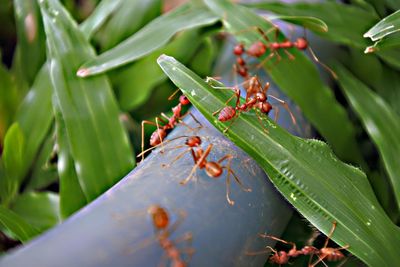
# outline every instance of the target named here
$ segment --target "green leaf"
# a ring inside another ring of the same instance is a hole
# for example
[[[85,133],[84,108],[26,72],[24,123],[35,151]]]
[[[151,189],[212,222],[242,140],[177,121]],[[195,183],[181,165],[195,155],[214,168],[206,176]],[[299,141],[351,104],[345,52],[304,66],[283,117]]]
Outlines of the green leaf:
[[[325,138],[339,156],[343,159],[360,163],[362,162],[361,155],[356,144],[354,128],[349,119],[343,107],[338,103],[330,90],[321,80],[314,64],[307,59],[304,54],[296,49],[291,49],[290,52],[295,58],[295,60],[289,60],[282,52],[282,59],[277,65],[271,60],[264,65],[270,76],[283,92],[299,106],[306,117]],[[205,0],[206,3],[215,13],[220,15],[228,31],[235,34],[237,39],[247,45],[251,44],[260,39],[259,32],[247,30],[256,25],[261,28],[266,32],[271,29],[272,25],[246,8],[231,3],[227,1],[217,1]],[[271,41],[275,37],[271,31]],[[280,40],[285,39],[281,34]]]
[[[138,32],[114,48],[102,54],[96,58],[88,61],[79,68],[78,73],[79,76],[84,77],[104,72],[111,69],[121,66],[144,56],[165,45],[173,35],[182,30],[213,24],[217,21],[217,17],[205,8],[193,7],[192,8],[188,5],[183,5],[175,10],[161,16],[148,24]]]
[[[326,1],[321,3],[308,3],[304,2],[288,4],[279,2],[257,3],[247,5],[249,6],[273,12],[278,14],[294,16],[310,16],[321,19],[327,24],[329,31],[326,32],[316,31],[317,34],[334,42],[356,47],[363,48],[368,44],[365,39],[360,35],[364,32],[379,19],[376,14],[370,12],[355,6],[338,3],[334,1]]]
[[[47,187],[53,183],[58,182],[58,177],[57,170],[55,164],[51,162],[55,156],[55,147],[54,142],[55,136],[53,128],[44,141],[31,168],[31,174],[27,183],[23,188],[24,192],[27,192],[39,189],[39,190]]]
[[[56,100],[58,101],[68,137],[68,142],[80,183],[87,199],[92,200],[102,193],[115,183],[133,167],[134,161],[128,138],[119,119],[119,110],[108,80],[104,75],[84,80],[75,76],[76,70],[83,62],[93,58],[94,52],[89,43],[65,9],[55,0],[43,0],[40,4],[46,32],[48,48],[48,57],[50,61],[50,72]]]
[[[386,36],[394,33],[400,31],[400,10],[397,11],[381,20],[364,34],[363,37],[368,38],[369,38],[373,41],[376,41]]]
[[[21,130],[26,138],[22,163],[18,179],[23,179],[32,165],[39,149],[49,131],[53,118],[51,101],[52,93],[52,85],[50,80],[48,64],[44,64],[37,76],[33,85],[28,92],[17,112],[16,119],[20,126]]]
[[[399,139],[400,133],[400,117],[396,113],[384,100],[356,78],[347,70],[343,67],[337,66],[337,70],[339,77],[339,82],[346,96],[353,108],[357,113],[363,123],[365,128],[378,148],[380,154],[387,172],[390,178],[398,205],[400,208],[400,165],[398,161],[398,156],[400,149],[400,143]]]
[[[321,19],[309,16],[295,16],[281,15],[273,16],[267,18],[272,21],[276,19],[285,21],[294,24],[298,25],[316,32],[328,32],[328,27],[326,23],[322,20]]]
[[[117,71],[113,73],[113,83],[118,91],[118,97],[120,105],[123,110],[131,110],[141,105],[149,98],[152,91],[156,86],[167,80],[167,78],[157,65],[156,60],[158,56],[164,53],[170,54],[182,61],[187,62],[199,46],[202,39],[197,29],[193,30],[187,31],[179,35],[166,46],[153,52],[144,58],[140,59],[132,65]]]
[[[8,130],[5,137],[3,154],[2,155],[2,161],[4,165],[4,171],[5,175],[2,177],[0,191],[1,189],[1,199],[3,204],[8,205],[9,202],[16,194],[20,184],[22,182],[21,177],[21,168],[22,168],[25,150],[25,137],[18,123],[13,123]]]
[[[39,234],[39,231],[28,223],[16,213],[0,205],[0,225],[2,226],[14,234],[20,241],[24,242],[29,240],[38,234]]]
[[[57,194],[48,192],[39,192],[41,193],[30,192],[18,196],[13,202],[10,209],[17,214],[33,227],[41,232],[48,229],[52,227],[60,222],[59,207],[59,198]]]
[[[96,34],[94,39],[98,41],[101,51],[105,51],[115,46],[125,39],[133,34],[150,21],[160,15],[161,11],[161,0],[149,0],[145,1],[137,0],[131,0],[129,1],[123,1],[120,6],[101,28],[97,34]]]
[[[60,181],[59,184],[60,206],[60,211],[62,218],[66,218],[87,204],[88,202],[80,184],[79,183],[79,178],[74,165],[74,161],[71,154],[65,123],[61,113],[59,101],[55,100],[54,103],[54,110],[56,122],[56,127],[58,151],[58,156],[57,167]]]
[[[399,235],[400,231],[389,219],[376,199],[364,173],[357,169],[338,160],[326,144],[317,140],[307,140],[293,136],[267,118],[262,118],[263,125],[268,129],[268,134],[263,130],[254,112],[241,114],[226,134],[232,141],[253,157],[268,174],[273,183],[292,205],[315,226],[327,235],[334,220],[338,222],[338,226],[333,235],[333,240],[342,246],[349,245],[349,251],[370,266],[394,266],[400,263],[397,249],[400,245]],[[172,58],[164,55],[157,60],[164,71],[208,120],[220,130],[226,129],[226,125],[218,121],[212,113],[224,106],[227,99],[233,93],[226,90],[216,90],[187,68]]]
[[[11,124],[20,100],[20,93],[18,92],[18,88],[16,84],[15,79],[11,73],[0,63],[0,147],[3,143],[4,137],[7,130],[10,125]]]
[[[45,40],[43,26],[40,16],[37,0],[14,0],[14,8],[17,31],[18,46],[15,61],[13,64],[17,64],[14,69],[17,68],[21,71],[23,76],[20,78],[27,80],[29,85],[32,83],[38,71],[39,71],[45,60]]]
[[[80,30],[81,30],[89,41],[95,32],[103,25],[116,10],[120,7],[124,0],[102,0],[96,8],[86,20],[79,25]]]

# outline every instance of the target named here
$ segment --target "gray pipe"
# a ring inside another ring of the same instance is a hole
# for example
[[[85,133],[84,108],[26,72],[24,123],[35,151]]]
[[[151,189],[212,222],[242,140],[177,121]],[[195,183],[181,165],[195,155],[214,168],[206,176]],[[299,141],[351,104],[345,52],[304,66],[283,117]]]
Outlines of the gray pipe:
[[[258,233],[266,233],[280,235],[284,229],[291,215],[291,209],[276,191],[263,172],[248,155],[236,147],[205,121],[201,114],[195,113],[204,127],[196,132],[184,126],[180,126],[169,135],[170,139],[185,134],[202,136],[204,150],[211,142],[214,146],[208,159],[215,161],[228,153],[233,155],[232,169],[244,184],[252,189],[252,192],[244,192],[232,178],[231,185],[231,197],[235,202],[234,206],[229,205],[226,199],[225,172],[217,179],[208,177],[204,170],[197,170],[194,178],[184,186],[178,183],[187,177],[194,164],[189,153],[166,169],[160,165],[170,163],[175,156],[185,149],[169,149],[185,142],[183,138],[165,144],[165,152],[161,154],[159,149],[148,156],[144,162],[137,167],[117,184],[93,202],[59,225],[22,247],[15,250],[1,258],[0,267],[21,266],[61,267],[80,266],[163,266],[169,266],[171,262],[166,256],[157,239],[158,235],[155,231],[150,216],[147,211],[151,205],[159,205],[167,210],[171,218],[170,226],[181,219],[180,225],[170,235],[170,240],[176,240],[188,233],[192,235],[192,242],[183,241],[176,245],[182,251],[191,247],[194,253],[189,263],[190,266],[262,266],[267,258],[267,253],[256,256],[249,256],[245,253],[263,250],[266,245],[271,245],[272,241],[259,238]],[[198,126],[188,115],[185,122],[192,127]],[[178,218],[185,215],[183,219]]]

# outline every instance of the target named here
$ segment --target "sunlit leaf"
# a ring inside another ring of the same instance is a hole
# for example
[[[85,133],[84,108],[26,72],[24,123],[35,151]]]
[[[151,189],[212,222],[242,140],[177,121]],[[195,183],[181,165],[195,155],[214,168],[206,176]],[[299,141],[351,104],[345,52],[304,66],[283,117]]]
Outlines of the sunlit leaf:
[[[373,41],[376,41],[386,36],[394,33],[400,31],[400,10],[386,17],[380,21],[370,29],[363,35],[365,38],[369,38]]]
[[[267,173],[276,187],[295,208],[313,224],[323,232],[327,234],[331,228],[333,221],[337,221],[338,226],[332,238],[340,245],[349,245],[349,251],[371,266],[392,266],[400,263],[397,253],[397,248],[400,244],[399,236],[400,230],[389,219],[379,204],[364,173],[358,169],[339,161],[326,144],[317,140],[306,140],[291,135],[269,119],[263,118],[262,122],[268,133],[262,128],[255,114],[251,112],[250,114],[241,114],[226,134],[229,138],[253,157]],[[164,55],[157,60],[164,71],[208,120],[220,130],[226,129],[226,125],[218,121],[212,113],[225,105],[225,101],[233,93],[226,90],[216,90],[187,68],[172,58]]]
[[[400,117],[396,113],[384,100],[356,78],[347,70],[343,67],[338,66],[336,69],[340,78],[339,81],[344,92],[353,108],[357,112],[367,131],[377,146],[393,186],[398,205],[400,207],[400,165],[398,160],[398,156],[400,149]]]
[[[50,73],[54,89],[55,97],[59,104],[68,138],[68,142],[80,184],[87,198],[91,200],[95,198],[115,183],[133,167],[134,161],[128,138],[119,120],[119,110],[107,78],[104,75],[84,80],[75,76],[77,68],[84,62],[93,58],[94,52],[89,43],[65,9],[55,0],[40,1],[41,9],[46,32],[50,64]]]
[[[217,22],[217,17],[205,8],[192,7],[189,5],[183,5],[175,10],[161,16],[154,20],[148,24],[138,32],[114,48],[102,54],[96,58],[88,61],[79,68],[78,75],[82,77],[104,72],[122,65],[126,64],[144,56],[161,47],[168,42],[171,37],[179,31],[196,27],[209,25]]]
[[[33,227],[16,213],[0,205],[0,222],[1,226],[5,228],[14,234],[19,240],[23,242],[27,241],[38,234],[39,234],[39,231]]]
[[[272,79],[286,95],[298,105],[307,118],[329,143],[337,154],[344,159],[355,162],[362,162],[359,150],[355,141],[355,130],[348,117],[344,109],[335,99],[333,94],[327,86],[323,83],[315,66],[304,54],[296,49],[293,48],[289,50],[296,60],[289,60],[286,55],[282,53],[282,60],[277,64],[272,60],[265,63],[265,68]],[[266,32],[271,29],[272,25],[246,8],[231,3],[227,1],[219,1],[205,0],[205,2],[215,13],[220,15],[228,32],[232,33],[241,42],[248,45],[260,40],[260,34],[256,31],[249,30],[256,25],[261,28]],[[276,38],[274,33],[270,31],[270,39]],[[277,37],[281,40],[285,38],[281,35]]]

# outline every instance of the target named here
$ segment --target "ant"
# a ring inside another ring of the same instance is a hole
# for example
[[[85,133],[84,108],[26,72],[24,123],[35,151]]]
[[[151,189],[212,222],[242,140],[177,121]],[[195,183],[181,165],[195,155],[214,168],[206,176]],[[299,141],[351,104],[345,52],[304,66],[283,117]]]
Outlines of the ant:
[[[219,178],[223,174],[223,170],[226,169],[228,173],[226,179],[226,197],[227,201],[230,205],[234,205],[234,201],[231,200],[229,196],[230,194],[230,175],[232,174],[235,180],[239,185],[245,192],[249,192],[253,191],[249,188],[245,188],[242,183],[231,168],[230,165],[234,155],[228,154],[222,157],[217,161],[208,161],[207,158],[213,148],[213,144],[209,144],[205,151],[201,148],[196,149],[190,148],[191,153],[195,164],[187,178],[181,181],[180,184],[184,185],[191,180],[197,168],[204,169],[207,175],[211,178]],[[226,160],[229,162],[225,165],[221,165],[221,163]]]
[[[144,159],[144,124],[148,124],[156,126],[158,128],[151,134],[150,141],[150,146],[153,147],[163,143],[163,141],[167,135],[169,131],[175,127],[179,122],[186,126],[190,128],[189,126],[183,123],[182,119],[189,113],[197,123],[202,127],[198,120],[194,117],[192,113],[188,112],[186,114],[182,114],[182,106],[190,104],[189,100],[185,95],[181,95],[179,99],[179,104],[171,109],[173,113],[171,117],[169,117],[163,113],[161,113],[161,117],[156,117],[155,122],[144,120],[142,123],[141,131],[142,139],[141,146],[142,150],[141,157],[142,157],[141,161],[145,160]],[[159,122],[160,120],[164,125],[160,127]],[[169,100],[176,92],[168,98]]]
[[[251,28],[254,28],[260,33],[262,38],[267,42],[265,43],[259,40],[250,45],[250,46],[247,50],[242,42],[235,46],[233,50],[233,54],[236,55],[236,72],[241,76],[248,79],[248,69],[245,60],[243,59],[243,55],[246,54],[251,57],[260,58],[266,54],[267,50],[269,50],[269,53],[266,57],[257,67],[261,67],[266,62],[276,56],[278,62],[282,59],[278,51],[282,51],[288,56],[289,60],[294,60],[296,57],[287,50],[291,48],[295,48],[300,51],[308,50],[311,55],[313,60],[324,68],[331,74],[334,79],[338,79],[336,73],[330,68],[319,60],[309,45],[309,43],[305,36],[303,37],[299,37],[294,41],[287,40],[281,41],[277,41],[271,42],[267,35],[272,31],[275,31],[275,39],[276,41],[280,30],[275,24],[272,28],[265,32],[260,28],[256,26]]]
[[[197,168],[205,169],[207,175],[212,178],[219,178],[223,173],[224,168],[228,171],[228,175],[226,179],[226,197],[227,201],[230,205],[234,205],[234,201],[231,200],[229,196],[230,194],[230,174],[232,174],[234,178],[243,190],[247,192],[251,192],[251,188],[245,188],[239,179],[233,171],[230,166],[233,157],[230,153],[224,156],[215,162],[206,160],[211,151],[214,144],[209,144],[209,145],[204,152],[200,146],[202,142],[201,137],[197,136],[180,136],[166,141],[166,142],[170,142],[180,138],[186,138],[185,144],[174,147],[173,149],[185,147],[189,147],[187,149],[176,156],[168,165],[164,164],[163,167],[168,167],[178,160],[185,154],[190,151],[194,161],[195,165],[192,169],[188,177],[180,182],[181,185],[185,185],[188,181],[189,182]],[[225,161],[226,160],[229,162],[225,165],[221,165],[221,162]],[[145,153],[150,150],[162,144],[160,144],[141,153]],[[197,148],[197,150],[193,149]]]
[[[245,103],[241,104],[240,101],[240,91],[236,86],[235,88],[227,87],[225,88],[233,90],[236,92],[232,97],[227,100],[225,104],[229,103],[236,95],[236,100],[235,107],[230,106],[226,106],[216,111],[211,115],[215,116],[218,112],[218,120],[222,122],[231,120],[230,124],[223,132],[225,133],[231,126],[235,120],[240,114],[242,112],[246,112],[252,109],[258,110],[262,113],[268,115],[269,113],[274,107],[268,100],[268,96],[278,101],[289,113],[293,123],[296,124],[296,120],[287,103],[284,101],[276,97],[271,95],[266,95],[271,83],[267,82],[263,87],[257,76],[253,76],[246,80],[243,84],[246,90],[246,94]],[[263,127],[265,132],[269,132],[265,129],[260,116],[256,112],[258,120]],[[275,120],[277,120],[279,113],[279,109],[275,106]]]
[[[173,241],[169,238],[172,232],[175,231],[184,218],[184,214],[180,213],[180,219],[170,226],[170,219],[167,210],[158,205],[153,205],[148,208],[148,213],[150,214],[154,228],[157,234],[157,240],[160,246],[165,252],[163,258],[166,257],[171,261],[171,266],[176,267],[186,267],[188,263],[184,261],[182,257],[182,252],[176,247],[176,243],[184,241],[191,241],[192,237],[191,233],[187,233],[181,238],[177,240]],[[195,251],[191,248],[183,251],[191,256]]]
[[[295,243],[283,240],[271,235],[259,234],[262,238],[269,238],[282,243],[287,244],[293,246],[288,252],[284,251],[278,251],[269,246],[266,247],[274,253],[270,256],[269,261],[272,263],[279,264],[279,266],[289,263],[290,258],[294,258],[303,255],[310,255],[310,258],[308,266],[310,267],[314,267],[321,262],[326,266],[323,260],[332,261],[337,261],[341,260],[346,256],[339,250],[348,249],[349,245],[338,248],[327,247],[328,243],[332,236],[337,224],[336,221],[334,221],[331,229],[325,241],[323,248],[319,249],[313,246],[305,246],[299,250],[296,247]],[[314,255],[318,255],[318,260],[312,263],[311,262]],[[251,255],[263,253],[267,251],[260,251],[262,252],[247,253]]]

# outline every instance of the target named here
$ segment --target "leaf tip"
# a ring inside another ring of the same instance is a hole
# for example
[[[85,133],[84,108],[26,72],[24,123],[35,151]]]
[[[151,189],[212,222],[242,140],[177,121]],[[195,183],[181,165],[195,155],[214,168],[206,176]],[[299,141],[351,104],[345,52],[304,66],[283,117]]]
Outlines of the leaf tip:
[[[157,60],[158,65],[159,64],[164,61],[174,61],[174,58],[165,54],[163,54],[159,56]]]
[[[91,73],[91,71],[87,68],[82,68],[78,69],[78,70],[76,74],[79,77],[83,77],[81,78],[89,76]]]
[[[372,53],[376,52],[377,50],[378,49],[374,46],[368,46],[364,51],[365,54]]]

